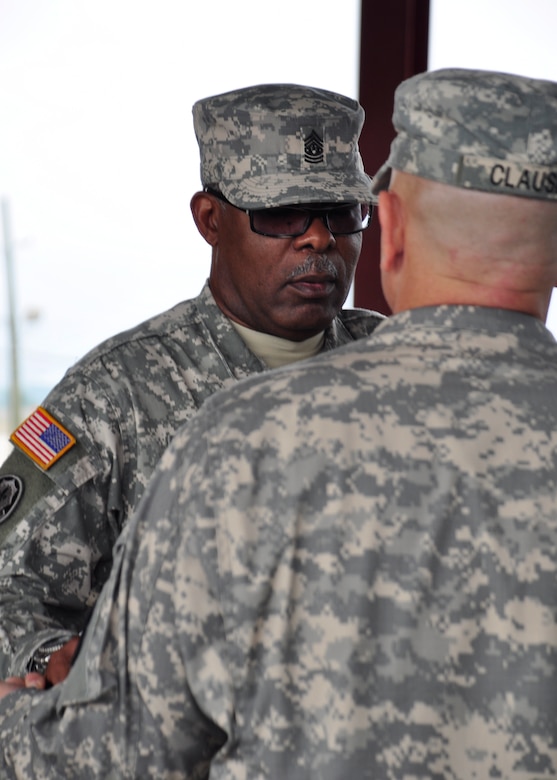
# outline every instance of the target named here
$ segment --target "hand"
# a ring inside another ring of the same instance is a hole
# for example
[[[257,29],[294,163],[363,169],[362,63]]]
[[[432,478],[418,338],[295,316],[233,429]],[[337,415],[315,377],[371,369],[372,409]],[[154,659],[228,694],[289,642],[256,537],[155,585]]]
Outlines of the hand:
[[[46,686],[46,681],[45,677],[37,672],[31,672],[22,677],[10,677],[0,682],[0,699],[9,694],[21,688],[34,688],[44,690]]]
[[[80,639],[80,637],[76,636],[70,639],[62,648],[51,655],[45,672],[45,677],[48,684],[53,685],[63,681],[67,676],[70,670]]]

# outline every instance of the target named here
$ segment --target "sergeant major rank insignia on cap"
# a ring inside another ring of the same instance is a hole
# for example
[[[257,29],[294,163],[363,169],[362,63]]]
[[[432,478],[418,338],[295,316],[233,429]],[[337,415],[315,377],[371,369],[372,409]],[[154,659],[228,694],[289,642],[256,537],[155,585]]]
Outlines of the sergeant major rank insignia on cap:
[[[35,463],[45,470],[49,468],[76,443],[76,439],[42,407],[38,407],[10,436],[11,442],[26,453]]]
[[[321,163],[324,159],[324,146],[323,139],[315,130],[311,130],[309,134],[304,139],[304,157],[305,161],[311,164]]]

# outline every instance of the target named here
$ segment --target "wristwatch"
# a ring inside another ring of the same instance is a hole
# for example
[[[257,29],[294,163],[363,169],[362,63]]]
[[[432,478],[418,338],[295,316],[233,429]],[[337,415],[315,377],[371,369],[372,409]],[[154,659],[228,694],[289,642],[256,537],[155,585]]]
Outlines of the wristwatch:
[[[57,641],[48,643],[38,648],[34,653],[28,665],[28,672],[37,672],[43,675],[45,674],[51,655],[64,647],[67,640],[61,641],[57,640]]]

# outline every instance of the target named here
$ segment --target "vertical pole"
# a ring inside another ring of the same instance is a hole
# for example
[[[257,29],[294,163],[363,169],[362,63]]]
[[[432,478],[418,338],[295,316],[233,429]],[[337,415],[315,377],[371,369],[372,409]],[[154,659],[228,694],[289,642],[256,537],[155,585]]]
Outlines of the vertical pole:
[[[11,430],[15,429],[21,420],[19,376],[17,323],[15,297],[15,289],[13,255],[10,222],[9,205],[7,199],[2,199],[1,204],[3,234],[4,238],[4,249],[7,285],[9,322],[10,364],[11,369],[10,374],[9,415],[8,420]]]
[[[366,171],[373,176],[387,158],[394,133],[392,118],[394,92],[400,81],[427,69],[429,30],[429,10],[430,0],[361,0],[360,81],[359,96],[366,113],[366,117],[360,140],[360,147]],[[354,288],[354,305],[370,308],[389,315],[390,310],[381,290],[379,263],[380,253],[380,229],[376,214],[368,231],[364,231],[361,257],[356,270]]]

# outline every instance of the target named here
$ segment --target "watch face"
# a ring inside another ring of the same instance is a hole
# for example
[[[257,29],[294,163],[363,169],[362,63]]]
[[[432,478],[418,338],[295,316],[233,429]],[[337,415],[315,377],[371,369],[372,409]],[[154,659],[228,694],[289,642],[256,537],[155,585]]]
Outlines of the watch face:
[[[36,672],[43,675],[45,674],[49,659],[49,656],[36,658],[38,657],[34,656],[31,661],[28,668],[28,672]]]
[[[14,475],[4,475],[0,477],[0,524],[4,522],[13,513],[20,501],[23,495],[23,483],[21,479]]]

